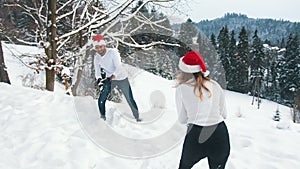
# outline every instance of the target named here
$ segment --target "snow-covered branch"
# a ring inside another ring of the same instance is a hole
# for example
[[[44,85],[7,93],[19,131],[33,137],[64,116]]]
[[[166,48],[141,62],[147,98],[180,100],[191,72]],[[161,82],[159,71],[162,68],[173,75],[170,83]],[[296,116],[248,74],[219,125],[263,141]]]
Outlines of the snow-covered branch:
[[[10,51],[11,55],[13,56],[17,59],[25,66],[29,68],[38,72],[40,69],[36,67],[32,66],[24,61],[23,59],[16,55],[14,51],[12,51],[9,47],[5,46],[8,51]]]
[[[81,27],[77,29],[63,35],[58,38],[61,39],[62,39],[75,34],[82,30],[87,29],[85,28],[91,27],[91,29],[99,28],[100,27],[110,22],[119,16],[121,12],[125,10],[128,6],[132,4],[135,0],[125,1],[124,3],[117,6],[113,9],[107,13],[103,13],[98,16],[99,15],[97,11],[94,15],[94,18],[87,23]],[[106,17],[113,13],[117,13],[110,17]],[[116,12],[117,11],[119,12]],[[98,23],[99,22],[101,23]]]
[[[145,17],[142,13],[141,15],[143,17],[138,16],[134,16],[134,18],[138,20],[139,22],[144,23],[150,25],[153,29],[153,26],[155,26],[162,29],[166,29],[165,30],[173,32],[173,30],[169,28],[167,28],[161,25],[158,24],[162,22],[163,22],[167,19],[166,18],[159,20],[155,21],[151,21],[151,18],[149,18]]]
[[[136,48],[144,48],[144,49],[158,45],[163,45],[172,46],[181,47],[179,46],[181,45],[177,44],[162,42],[152,42],[148,44],[141,44],[143,45],[136,43],[134,44],[126,42],[120,38],[117,37],[119,36],[112,34],[108,34],[111,38],[127,46],[128,46]]]
[[[70,0],[66,2],[65,2],[61,7],[57,9],[57,13],[58,13],[62,10],[68,5],[72,3],[74,0]]]
[[[70,39],[70,37],[68,37],[62,42],[61,42],[57,48],[57,51],[59,51],[61,47],[62,48]]]
[[[34,42],[32,42],[26,41],[22,39],[16,38],[16,40],[24,44],[26,44],[32,46],[38,46],[39,44],[40,43]]]

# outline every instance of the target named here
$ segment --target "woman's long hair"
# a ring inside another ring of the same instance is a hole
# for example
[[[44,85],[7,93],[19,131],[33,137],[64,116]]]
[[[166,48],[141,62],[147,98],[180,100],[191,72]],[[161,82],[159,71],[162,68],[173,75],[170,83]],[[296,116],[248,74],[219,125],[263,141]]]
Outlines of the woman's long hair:
[[[203,73],[202,72],[192,73],[187,73],[180,71],[179,70],[177,77],[177,83],[175,87],[177,87],[182,84],[186,84],[192,86],[194,86],[194,92],[196,95],[196,91],[197,89],[199,93],[199,97],[202,102],[203,98],[203,95],[202,88],[208,92],[209,93],[209,97],[211,97],[211,91],[206,87],[204,83],[211,80],[209,77],[204,77]]]

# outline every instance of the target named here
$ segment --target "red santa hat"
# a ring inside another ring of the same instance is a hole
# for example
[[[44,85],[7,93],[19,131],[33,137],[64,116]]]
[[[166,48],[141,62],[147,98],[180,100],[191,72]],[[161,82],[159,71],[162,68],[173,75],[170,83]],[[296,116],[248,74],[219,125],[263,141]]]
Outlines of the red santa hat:
[[[193,73],[202,72],[205,78],[206,77],[208,76],[210,72],[207,70],[206,69],[205,63],[200,53],[199,53],[195,51],[193,51],[186,53],[181,59],[180,57],[179,65],[178,65],[180,70],[187,73]]]
[[[106,43],[102,35],[101,34],[97,34],[93,36],[92,39],[92,43],[94,47],[98,45],[101,46],[102,45],[106,45]]]

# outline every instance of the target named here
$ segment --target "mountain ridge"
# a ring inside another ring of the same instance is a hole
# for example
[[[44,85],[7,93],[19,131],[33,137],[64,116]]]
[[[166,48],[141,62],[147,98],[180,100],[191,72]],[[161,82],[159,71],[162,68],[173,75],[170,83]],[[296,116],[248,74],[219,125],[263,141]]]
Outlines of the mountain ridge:
[[[250,38],[253,36],[256,29],[258,30],[258,35],[263,41],[267,40],[271,42],[272,45],[279,45],[283,38],[286,43],[289,34],[300,33],[300,22],[293,22],[286,20],[281,19],[279,20],[274,19],[254,18],[250,18],[244,14],[230,13],[226,13],[223,17],[210,20],[206,19],[199,22],[193,22],[197,29],[209,38],[213,32],[217,37],[220,31],[223,27],[227,26],[229,33],[234,30],[236,38],[237,38],[240,31],[243,26],[245,27]],[[180,24],[175,24],[171,26],[176,30],[180,30]]]

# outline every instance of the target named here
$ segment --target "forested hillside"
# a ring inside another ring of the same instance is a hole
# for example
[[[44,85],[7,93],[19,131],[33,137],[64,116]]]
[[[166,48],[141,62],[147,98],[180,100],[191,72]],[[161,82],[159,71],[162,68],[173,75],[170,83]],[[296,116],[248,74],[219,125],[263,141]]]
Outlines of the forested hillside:
[[[292,22],[283,20],[265,19],[255,18],[249,18],[245,15],[232,13],[232,14],[229,13],[224,15],[224,17],[211,20],[204,20],[194,24],[195,26],[206,35],[210,36],[213,32],[216,36],[220,30],[223,26],[227,25],[228,29],[237,32],[244,26],[249,33],[249,36],[253,36],[256,29],[259,31],[258,35],[263,41],[267,40],[271,41],[272,45],[276,45],[279,46],[282,40],[282,39],[287,40],[287,36],[291,33],[296,33],[300,34],[300,23],[296,22]]]

